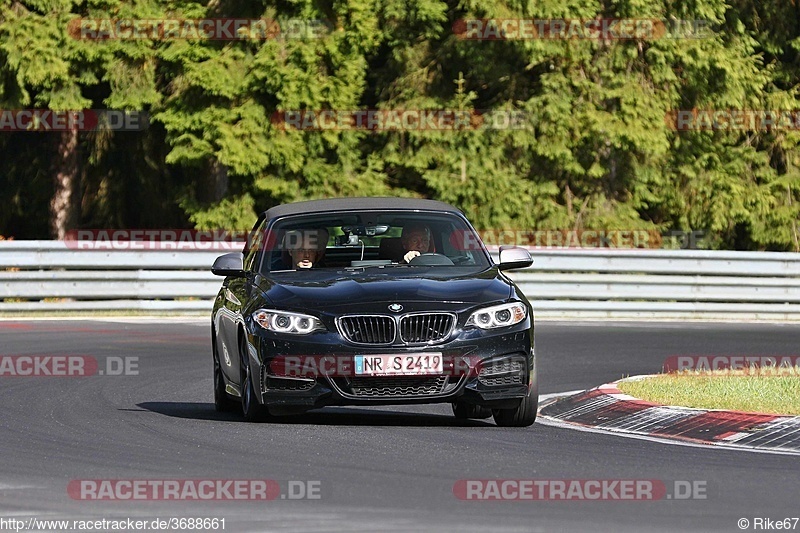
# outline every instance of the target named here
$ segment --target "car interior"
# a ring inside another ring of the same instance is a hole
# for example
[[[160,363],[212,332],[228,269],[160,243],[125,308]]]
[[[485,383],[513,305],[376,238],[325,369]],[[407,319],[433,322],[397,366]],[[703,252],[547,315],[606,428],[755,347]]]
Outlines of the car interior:
[[[488,263],[481,250],[458,250],[450,241],[450,236],[466,231],[443,217],[438,221],[433,216],[426,219],[383,216],[381,220],[360,217],[356,218],[348,217],[336,220],[304,220],[275,229],[277,235],[275,248],[267,251],[268,271],[293,270],[289,253],[281,244],[286,231],[306,231],[310,233],[323,228],[328,232],[329,239],[316,268],[358,268],[387,266],[401,264],[405,253],[401,238],[403,227],[423,223],[431,229],[431,241],[428,249],[410,262],[410,266],[474,266]]]

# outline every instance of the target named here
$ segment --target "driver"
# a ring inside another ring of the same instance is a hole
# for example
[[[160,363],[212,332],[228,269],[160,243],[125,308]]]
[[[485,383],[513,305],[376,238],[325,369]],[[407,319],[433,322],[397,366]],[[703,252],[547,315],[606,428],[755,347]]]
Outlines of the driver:
[[[309,269],[315,267],[321,267],[329,236],[327,229],[317,229],[315,230],[295,230],[287,231],[284,237],[284,248],[288,253],[291,258],[291,264],[293,269]]]
[[[429,227],[423,224],[416,223],[404,227],[401,236],[401,243],[405,252],[403,258],[403,263],[409,263],[413,258],[430,251],[431,239],[431,232]]]

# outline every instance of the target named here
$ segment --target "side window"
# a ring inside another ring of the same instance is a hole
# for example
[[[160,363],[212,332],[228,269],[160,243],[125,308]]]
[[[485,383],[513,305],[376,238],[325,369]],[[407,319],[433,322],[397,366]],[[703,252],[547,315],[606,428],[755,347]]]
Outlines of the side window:
[[[263,251],[264,237],[265,233],[264,231],[266,220],[264,219],[258,221],[248,236],[248,240],[243,251],[244,257],[244,270],[253,272],[259,263]]]
[[[464,232],[458,232],[453,225],[447,225],[443,233],[441,233],[441,245],[440,252],[451,258],[459,255],[459,250],[453,245],[457,242],[457,238],[453,237]]]
[[[450,258],[457,266],[469,266],[478,264],[480,260],[475,258],[479,257],[474,249],[477,245],[476,241],[478,237],[468,230],[458,229],[451,225],[447,228],[445,233],[441,233],[441,241],[442,245],[441,252]]]

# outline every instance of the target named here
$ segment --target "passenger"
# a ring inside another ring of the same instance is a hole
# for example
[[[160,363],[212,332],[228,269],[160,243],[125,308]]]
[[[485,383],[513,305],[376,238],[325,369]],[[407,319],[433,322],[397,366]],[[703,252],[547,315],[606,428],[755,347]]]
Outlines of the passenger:
[[[286,232],[283,242],[283,247],[290,257],[292,269],[307,269],[324,266],[324,256],[329,236],[327,229],[315,229],[313,230],[291,230]]]
[[[424,253],[429,253],[431,250],[431,230],[427,225],[416,223],[404,227],[401,236],[401,243],[404,251],[403,262],[408,263],[415,257],[419,256]]]

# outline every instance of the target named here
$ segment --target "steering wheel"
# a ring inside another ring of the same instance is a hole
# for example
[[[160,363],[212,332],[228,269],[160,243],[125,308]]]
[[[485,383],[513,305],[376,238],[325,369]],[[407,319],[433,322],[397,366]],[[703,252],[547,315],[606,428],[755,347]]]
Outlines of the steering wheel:
[[[454,262],[445,255],[437,253],[424,253],[415,257],[408,263],[409,265],[426,266],[454,266]]]

